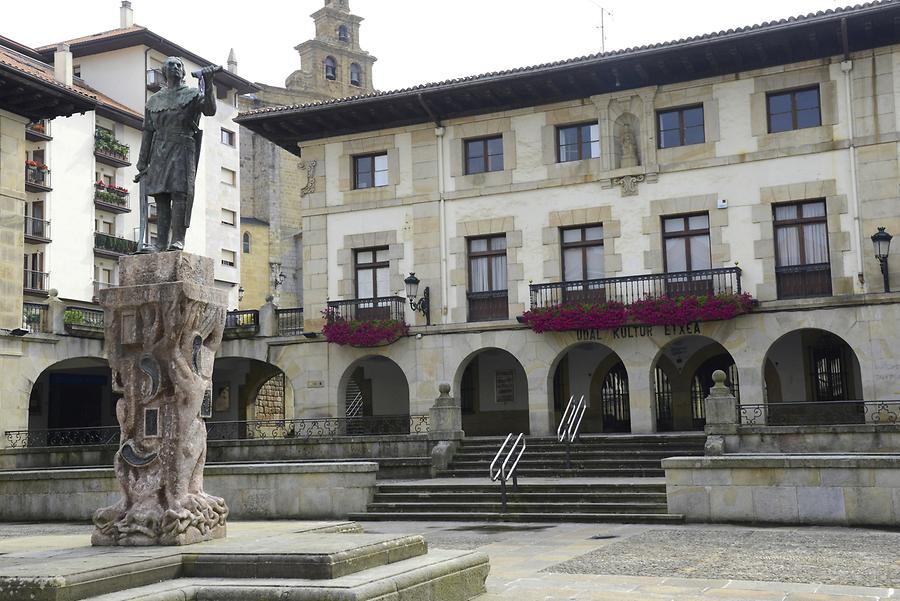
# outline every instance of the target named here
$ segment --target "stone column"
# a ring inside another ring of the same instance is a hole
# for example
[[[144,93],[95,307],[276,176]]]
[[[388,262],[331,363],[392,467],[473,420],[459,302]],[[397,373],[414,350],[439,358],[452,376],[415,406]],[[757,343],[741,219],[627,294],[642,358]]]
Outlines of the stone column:
[[[632,433],[656,433],[656,413],[654,393],[651,387],[647,371],[647,363],[633,368],[626,362],[629,390],[629,403]]]
[[[725,451],[725,436],[737,434],[737,400],[725,384],[726,376],[725,372],[721,370],[715,370],[712,375],[714,384],[705,400],[706,425],[705,430],[707,439],[704,452],[708,455],[722,455]]]
[[[122,257],[119,262],[121,286],[101,291],[101,301],[106,313],[105,339],[114,389],[123,395],[115,409],[121,429],[120,446],[113,465],[124,495],[118,503],[95,512],[92,544],[102,546],[184,545],[225,536],[225,522],[228,510],[224,500],[203,492],[203,475],[206,453],[206,429],[204,419],[212,415],[211,382],[215,353],[221,343],[227,305],[225,294],[213,286],[213,260],[179,251]]]
[[[26,198],[25,189],[25,125],[28,119],[0,110],[0,330],[10,330],[22,327],[23,299],[24,213],[22,205]]]
[[[65,335],[65,303],[59,299],[57,289],[49,289],[48,310],[48,317],[50,330],[52,334]]]
[[[464,434],[462,427],[461,408],[459,402],[449,394],[451,389],[449,383],[440,383],[439,388],[439,395],[434,404],[429,411],[429,439],[435,443],[431,453],[433,469],[438,470],[446,469]]]

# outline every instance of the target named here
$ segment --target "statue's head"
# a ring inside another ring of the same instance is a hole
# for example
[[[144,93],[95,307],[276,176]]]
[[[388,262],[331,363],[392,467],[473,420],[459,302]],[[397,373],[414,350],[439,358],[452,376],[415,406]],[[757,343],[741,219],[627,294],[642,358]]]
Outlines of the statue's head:
[[[183,82],[185,77],[185,68],[182,59],[178,57],[171,56],[166,59],[162,66],[162,73],[166,81],[167,87],[175,87]]]

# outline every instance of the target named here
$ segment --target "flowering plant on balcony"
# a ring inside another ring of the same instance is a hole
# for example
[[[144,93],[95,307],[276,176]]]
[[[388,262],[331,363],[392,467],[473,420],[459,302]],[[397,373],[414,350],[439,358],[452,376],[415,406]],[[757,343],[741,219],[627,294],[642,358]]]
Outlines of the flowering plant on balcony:
[[[26,167],[33,169],[37,169],[40,170],[45,171],[49,169],[48,165],[39,163],[33,160],[26,160]]]
[[[327,320],[322,332],[326,340],[332,343],[357,347],[371,347],[391,344],[401,337],[408,334],[408,325],[403,321],[393,319],[377,320],[348,320],[340,317],[334,309],[327,309],[321,312]]]
[[[522,315],[522,321],[528,324],[536,332],[540,333],[548,331],[565,331],[585,329],[615,329],[625,324],[627,320],[627,312],[624,304],[616,301],[612,301],[604,303],[582,303],[540,307],[529,310]]]
[[[615,329],[630,323],[645,325],[684,325],[694,322],[705,321],[726,320],[749,311],[755,302],[750,294],[693,295],[672,297],[667,296],[643,299],[626,305],[619,302],[569,304],[535,308],[523,313],[521,320],[538,333],[550,331],[567,331],[587,329]]]
[[[95,183],[95,187],[99,190],[104,190],[117,195],[123,197],[129,193],[129,190],[126,188],[117,186],[113,184],[108,184],[102,181],[103,180],[99,180]]]
[[[673,297],[666,296],[635,301],[628,306],[628,315],[632,322],[649,325],[685,325],[692,322],[705,321],[726,320],[749,311],[753,304],[753,297],[749,293],[738,294],[728,293],[713,296],[701,295],[693,295]]]
[[[45,133],[46,129],[44,123],[40,121],[36,121],[38,122],[33,122],[29,123],[28,128],[33,131],[41,133]]]
[[[129,153],[130,147],[117,141],[112,132],[104,128],[98,127],[95,130],[95,151],[115,157],[127,161]]]

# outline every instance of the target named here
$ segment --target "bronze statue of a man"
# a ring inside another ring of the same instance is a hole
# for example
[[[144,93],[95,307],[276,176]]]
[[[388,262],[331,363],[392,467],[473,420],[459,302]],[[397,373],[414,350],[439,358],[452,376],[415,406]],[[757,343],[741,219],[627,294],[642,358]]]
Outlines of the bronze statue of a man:
[[[187,87],[184,82],[185,68],[181,58],[169,57],[160,69],[167,85],[147,99],[142,140],[137,166],[138,172],[134,179],[136,183],[142,180],[147,195],[155,197],[158,213],[156,251],[183,250],[186,231],[190,224],[196,174],[199,157],[202,133],[199,128],[200,114],[211,116],[216,114],[216,103],[212,83],[213,74],[222,68],[212,64],[193,74],[202,78],[200,89]]]

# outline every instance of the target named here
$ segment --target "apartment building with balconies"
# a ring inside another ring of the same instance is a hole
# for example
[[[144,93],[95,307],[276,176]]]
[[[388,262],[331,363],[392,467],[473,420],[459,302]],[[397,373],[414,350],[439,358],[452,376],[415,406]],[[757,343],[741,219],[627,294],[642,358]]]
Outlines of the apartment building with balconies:
[[[550,433],[570,397],[586,397],[585,432],[701,430],[713,371],[723,370],[745,421],[764,415],[768,423],[824,423],[828,411],[846,412],[846,419],[872,422],[896,400],[900,302],[885,284],[900,277],[900,261],[876,257],[875,234],[900,231],[898,145],[900,126],[895,82],[900,78],[900,41],[894,28],[900,5],[880,2],[674,42],[310,105],[262,108],[243,114],[237,122],[315,165],[301,194],[303,217],[303,311],[305,336],[268,342],[266,357],[284,370],[293,385],[296,416],[366,414],[425,414],[443,381],[461,403],[466,434]],[[410,307],[428,289],[429,316]]]
[[[213,63],[135,23],[130,2],[124,1],[120,9],[120,28],[34,49],[33,54],[104,100],[99,111],[33,126],[26,165],[29,184],[29,220],[45,234],[54,222],[53,237],[29,237],[44,248],[30,248],[26,269],[33,275],[26,289],[44,297],[50,288],[57,289],[61,298],[85,302],[96,300],[99,289],[118,283],[117,257],[135,251],[139,243],[140,186],[132,183],[136,171],[145,101],[164,84],[159,69],[167,56],[181,56],[189,73]],[[186,251],[212,257],[216,262],[216,283],[228,293],[231,305],[238,306],[240,219],[239,143],[233,118],[237,115],[237,96],[257,88],[227,69],[215,76],[217,111],[214,117],[203,117],[200,127],[203,131],[191,225],[186,241]],[[151,224],[143,242],[154,243],[156,234],[151,197]]]

